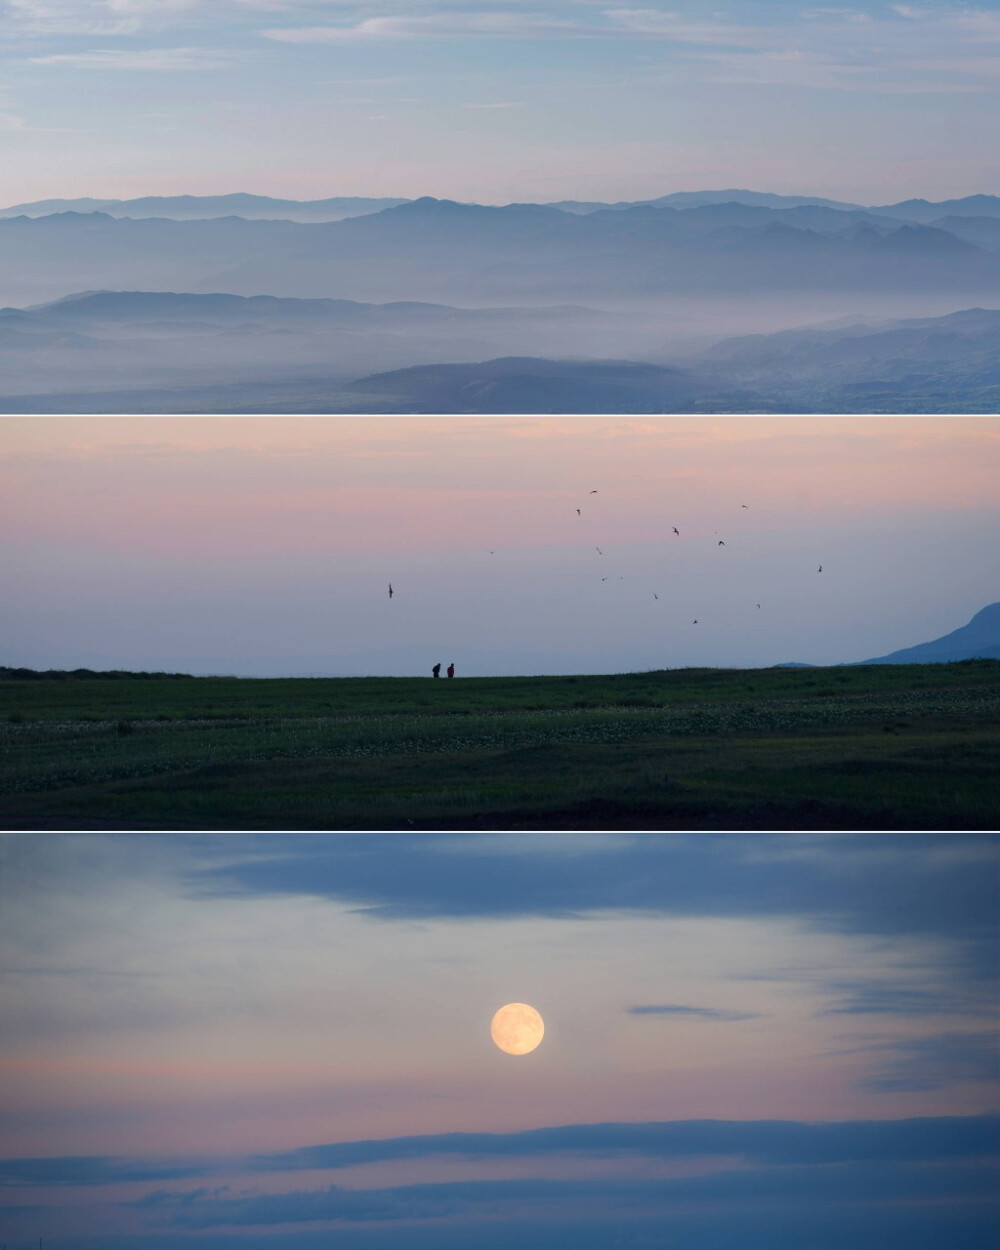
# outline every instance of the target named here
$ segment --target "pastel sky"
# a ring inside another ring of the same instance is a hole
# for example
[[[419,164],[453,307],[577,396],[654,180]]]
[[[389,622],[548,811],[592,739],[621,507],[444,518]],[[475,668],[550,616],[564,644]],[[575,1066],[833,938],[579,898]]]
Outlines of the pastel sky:
[[[1000,427],[993,418],[293,418],[24,418],[0,423],[0,483],[3,663],[36,667],[138,668],[245,675],[423,675],[435,661],[456,661],[460,675],[637,671],[654,668],[856,662],[942,636],[1000,597],[996,556],[1000,538]]]
[[[301,198],[347,195],[435,196],[484,201],[649,198],[677,190],[742,187],[880,204],[918,195],[937,199],[998,190],[1000,10],[995,0],[935,0],[911,5],[874,0],[729,0],[710,7],[698,0],[643,0],[632,8],[598,0],[0,0],[0,128],[5,204],[62,196],[131,197],[152,194],[251,192]]]
[[[522,1245],[528,1250],[673,1245],[780,1250],[987,1248],[998,1230],[994,1159],[1000,1149],[996,1060],[998,839],[992,835],[4,835],[0,836],[0,1071],[5,1089],[0,1188],[0,1239],[12,1250],[43,1244],[90,1250],[295,1250],[333,1244],[350,1250]],[[488,1037],[492,1012],[508,1001],[530,1002],[545,1017],[545,1041],[528,1057],[501,1055]]]

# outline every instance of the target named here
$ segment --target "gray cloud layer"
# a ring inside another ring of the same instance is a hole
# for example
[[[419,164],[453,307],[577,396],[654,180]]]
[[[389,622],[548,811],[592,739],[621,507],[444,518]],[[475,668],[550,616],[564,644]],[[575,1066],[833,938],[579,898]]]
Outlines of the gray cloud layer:
[[[735,1169],[696,1177],[633,1181],[611,1180],[527,1180],[471,1181],[403,1186],[372,1190],[328,1189],[225,1199],[208,1198],[189,1203],[169,1193],[157,1193],[129,1206],[160,1211],[159,1224],[185,1229],[306,1223],[318,1220],[354,1222],[433,1219],[494,1213],[498,1207],[527,1206],[553,1214],[553,1209],[620,1208],[640,1211],[675,1203],[756,1203],[780,1200],[786,1207],[806,1203],[844,1203],[955,1199],[980,1200],[995,1196],[995,1170],[988,1164],[928,1166],[865,1161],[819,1167],[812,1165],[750,1170]]]
[[[656,1158],[739,1155],[760,1167],[869,1163],[922,1163],[983,1157],[1000,1151],[1000,1114],[965,1117],[926,1117],[895,1120],[810,1124],[792,1121],[682,1121],[567,1125],[505,1134],[453,1133],[334,1143],[228,1161],[225,1168],[254,1172],[303,1171],[344,1168],[384,1161],[450,1156],[472,1159],[530,1157],[579,1153],[594,1156],[632,1155]],[[98,1185],[138,1180],[169,1180],[208,1175],[223,1169],[221,1164],[204,1160],[135,1161],[108,1156],[0,1160],[0,1188],[25,1186]]]
[[[357,835],[330,840],[290,835],[250,842],[241,857],[228,847],[230,862],[206,868],[192,880],[193,889],[223,895],[312,895],[354,904],[376,918],[571,916],[608,908],[685,916],[794,916],[816,927],[852,933],[931,936],[964,941],[970,969],[979,977],[997,977],[1000,839],[985,835],[832,835],[804,840],[786,835],[743,836],[659,834],[602,843],[599,853],[583,854],[563,847],[559,839],[487,843],[481,850],[473,839],[449,836]]]

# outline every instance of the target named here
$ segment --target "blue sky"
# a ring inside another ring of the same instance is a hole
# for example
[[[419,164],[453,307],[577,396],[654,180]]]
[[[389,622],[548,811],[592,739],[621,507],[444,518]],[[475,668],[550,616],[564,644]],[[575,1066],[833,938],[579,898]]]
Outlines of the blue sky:
[[[674,190],[736,186],[879,203],[921,194],[933,199],[997,190],[997,79],[1000,66],[1000,11],[994,2],[905,4],[732,1],[711,7],[685,0],[640,0],[633,6],[585,0],[115,0],[5,0],[0,5],[0,139],[4,152],[6,203],[52,196],[252,192],[307,198],[341,194],[434,195],[494,202],[527,199],[654,197]]]
[[[522,1244],[529,1247],[684,1246],[771,1250],[994,1245],[998,1225],[994,1164],[1000,1145],[996,1044],[999,839],[991,835],[6,835],[0,838],[0,990],[3,1012],[0,1064],[8,1091],[0,1180],[0,1238],[13,1250],[50,1242],[95,1250],[240,1250],[337,1244],[365,1250]],[[491,1014],[506,1001],[532,1002],[547,1022],[542,1046],[520,1059],[501,1054],[488,1039]]]

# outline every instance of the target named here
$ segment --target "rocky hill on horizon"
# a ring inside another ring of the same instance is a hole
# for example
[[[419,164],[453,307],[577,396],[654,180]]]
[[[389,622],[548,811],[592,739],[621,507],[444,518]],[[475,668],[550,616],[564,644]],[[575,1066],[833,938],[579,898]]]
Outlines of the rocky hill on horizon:
[[[1000,659],[1000,602],[995,602],[985,607],[975,614],[967,624],[937,639],[892,652],[887,655],[858,662],[865,665],[886,664],[945,663],[981,658]]]

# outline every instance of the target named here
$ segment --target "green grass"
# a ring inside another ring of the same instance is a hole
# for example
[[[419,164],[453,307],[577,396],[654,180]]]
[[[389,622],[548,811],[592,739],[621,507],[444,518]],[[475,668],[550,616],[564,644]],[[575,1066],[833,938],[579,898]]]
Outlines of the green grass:
[[[139,679],[0,680],[0,828],[815,828],[993,828],[999,826],[1000,661],[973,661],[950,665],[870,666],[843,669],[683,670],[604,676],[467,679]]]

